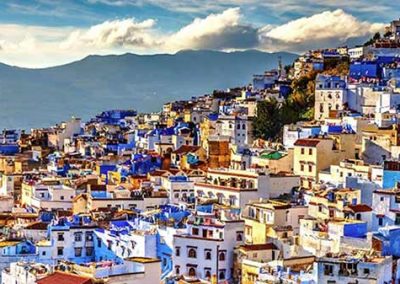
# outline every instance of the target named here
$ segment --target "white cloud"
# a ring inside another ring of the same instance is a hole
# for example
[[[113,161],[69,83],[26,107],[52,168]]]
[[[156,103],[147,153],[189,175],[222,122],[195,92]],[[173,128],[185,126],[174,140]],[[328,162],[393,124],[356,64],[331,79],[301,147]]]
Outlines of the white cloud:
[[[312,48],[336,46],[348,43],[354,40],[362,40],[383,28],[383,24],[364,22],[341,10],[328,11],[291,21],[279,26],[266,25],[262,27],[256,27],[244,21],[240,8],[230,8],[218,13],[214,13],[202,18],[197,18],[177,31],[163,35],[156,25],[156,20],[150,19],[139,21],[132,18],[107,21],[87,28],[59,27],[44,27],[17,25],[0,25],[0,61],[11,64],[29,67],[40,67],[61,64],[78,59],[90,54],[118,54],[127,52],[142,53],[173,52],[183,49],[209,49],[228,50],[256,48],[268,51],[274,51],[283,50],[301,52]]]
[[[257,30],[249,25],[241,23],[241,16],[239,8],[230,8],[219,14],[212,14],[204,18],[197,18],[191,23],[170,36],[166,41],[165,45],[166,49],[171,51],[190,48],[195,49],[229,49],[254,47],[257,43]]]
[[[148,19],[139,23],[133,19],[125,19],[119,20],[107,21],[97,25],[93,26],[86,30],[76,30],[71,33],[66,41],[61,44],[62,48],[67,48],[84,46],[92,48],[112,48],[119,47],[142,48],[148,48],[157,44],[157,42],[152,34],[152,30],[156,21],[152,19]]]
[[[289,43],[302,43],[308,40],[321,40],[333,38],[340,40],[346,40],[350,38],[369,35],[383,29],[384,25],[380,24],[373,24],[366,22],[361,22],[351,15],[346,13],[340,9],[333,11],[326,11],[309,17],[305,17],[291,21],[286,24],[276,27],[266,31],[263,36]]]

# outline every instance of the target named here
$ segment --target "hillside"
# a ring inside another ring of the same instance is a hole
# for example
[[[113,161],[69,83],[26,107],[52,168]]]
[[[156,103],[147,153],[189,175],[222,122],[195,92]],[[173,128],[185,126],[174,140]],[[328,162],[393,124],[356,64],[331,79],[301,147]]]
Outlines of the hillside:
[[[69,118],[72,114],[86,119],[103,110],[117,108],[134,108],[140,111],[158,111],[163,103],[171,100],[184,99],[210,92],[215,89],[223,89],[247,84],[251,79],[252,74],[262,72],[267,69],[276,67],[280,55],[284,64],[291,64],[298,55],[287,53],[266,53],[253,50],[238,52],[227,53],[215,51],[193,51],[189,50],[179,52],[175,54],[141,55],[130,54],[102,56],[89,56],[79,61],[60,66],[42,69],[31,69],[21,68],[0,64],[0,98],[1,102],[0,119],[0,128],[26,128],[48,126]]]

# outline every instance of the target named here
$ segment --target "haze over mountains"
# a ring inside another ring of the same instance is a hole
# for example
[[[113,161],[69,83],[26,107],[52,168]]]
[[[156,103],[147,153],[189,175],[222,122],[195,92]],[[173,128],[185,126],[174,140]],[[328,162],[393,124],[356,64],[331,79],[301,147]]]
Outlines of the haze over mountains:
[[[250,82],[252,74],[260,73],[267,69],[276,68],[280,55],[284,64],[291,64],[297,55],[285,52],[273,53],[268,53],[252,50],[228,53],[216,51],[180,51],[173,55],[164,54],[154,55],[138,55],[132,54],[100,56],[89,56],[81,60],[65,65],[42,69],[27,69],[0,64],[0,128],[20,128],[29,129],[33,127],[47,127],[76,115],[86,120],[102,110],[121,108],[134,108],[140,112],[159,111],[162,104],[168,101],[182,99],[188,99],[193,96],[209,93],[216,89],[222,89],[244,85]]]

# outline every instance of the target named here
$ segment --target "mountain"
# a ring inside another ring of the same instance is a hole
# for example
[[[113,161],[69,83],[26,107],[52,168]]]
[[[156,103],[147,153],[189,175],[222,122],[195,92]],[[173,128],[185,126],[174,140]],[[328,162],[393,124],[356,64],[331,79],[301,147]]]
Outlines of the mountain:
[[[211,92],[215,89],[224,89],[248,84],[251,80],[253,74],[260,73],[267,69],[276,68],[279,56],[284,64],[291,64],[298,55],[283,52],[275,53],[269,53],[253,50],[227,53],[223,52],[202,50],[198,51],[186,50],[175,54],[139,55],[132,54],[99,56],[89,56],[79,61],[60,66],[40,69],[21,68],[0,64],[0,128],[19,128],[46,127],[75,116],[87,119],[99,112],[107,109],[126,108],[134,108],[140,112],[159,111],[163,103],[173,100],[184,99]]]

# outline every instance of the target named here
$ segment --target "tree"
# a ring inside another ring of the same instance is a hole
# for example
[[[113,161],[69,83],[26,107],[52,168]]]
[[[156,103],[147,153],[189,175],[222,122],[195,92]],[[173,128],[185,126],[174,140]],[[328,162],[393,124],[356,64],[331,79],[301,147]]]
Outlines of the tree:
[[[266,140],[272,140],[277,138],[280,133],[281,129],[283,125],[281,115],[281,106],[275,98],[273,98],[263,101],[257,103],[257,110],[256,115],[253,120],[253,134],[256,138],[260,138]]]
[[[374,43],[378,40],[381,39],[381,36],[379,32],[378,32],[376,33],[375,33],[373,37],[366,42],[365,41],[364,46],[368,46],[373,44]]]

